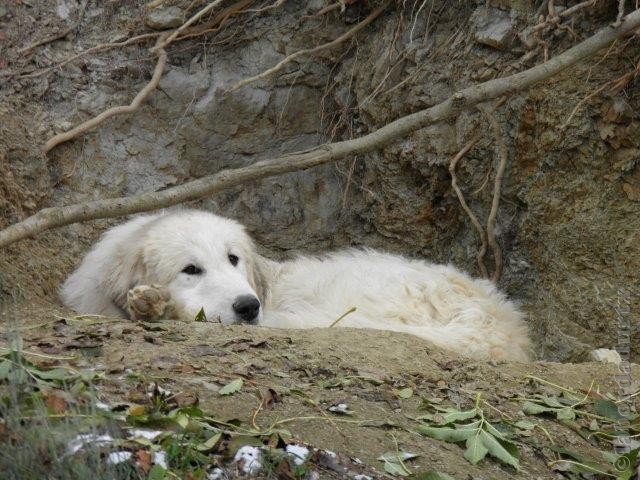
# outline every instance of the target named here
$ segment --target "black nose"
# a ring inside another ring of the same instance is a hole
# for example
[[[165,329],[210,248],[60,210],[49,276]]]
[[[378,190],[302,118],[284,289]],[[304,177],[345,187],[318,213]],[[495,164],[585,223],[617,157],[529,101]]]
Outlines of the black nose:
[[[232,306],[233,309],[237,316],[244,322],[252,322],[257,318],[260,308],[260,302],[254,295],[244,295],[236,298]]]

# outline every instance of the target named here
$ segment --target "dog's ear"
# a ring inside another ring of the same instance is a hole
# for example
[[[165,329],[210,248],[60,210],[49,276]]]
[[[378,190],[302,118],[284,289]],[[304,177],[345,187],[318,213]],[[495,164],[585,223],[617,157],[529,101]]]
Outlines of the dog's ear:
[[[266,275],[268,267],[264,258],[255,253],[247,256],[247,269],[248,273],[247,275],[249,283],[256,293],[263,306],[269,293],[267,279]]]
[[[143,251],[140,247],[130,251],[118,253],[113,264],[107,268],[105,276],[105,289],[114,305],[126,313],[127,309],[127,294],[132,288],[145,283],[146,271],[143,255]]]
[[[60,295],[64,304],[82,314],[123,315],[126,311],[126,297],[128,290],[144,281],[146,276],[142,246],[139,240],[141,230],[155,217],[149,217],[139,217],[109,230],[86,256],[79,267],[66,281],[61,288]]]

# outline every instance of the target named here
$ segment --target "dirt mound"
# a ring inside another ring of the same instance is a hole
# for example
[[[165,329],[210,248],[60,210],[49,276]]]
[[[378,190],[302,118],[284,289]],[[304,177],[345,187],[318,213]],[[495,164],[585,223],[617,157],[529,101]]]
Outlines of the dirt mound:
[[[415,337],[388,332],[339,329],[292,331],[201,323],[168,322],[137,324],[115,319],[61,316],[52,317],[49,309],[33,309],[20,315],[34,323],[21,331],[28,359],[47,368],[71,364],[76,371],[90,367],[96,388],[95,399],[115,411],[127,411],[129,427],[165,428],[176,423],[174,409],[197,406],[201,413],[185,410],[192,420],[212,419],[214,426],[227,425],[229,442],[210,448],[208,468],[224,465],[222,451],[246,444],[268,445],[276,431],[290,444],[305,445],[359,459],[361,471],[381,475],[386,466],[378,458],[386,453],[403,452],[417,455],[404,466],[411,472],[439,471],[457,478],[551,478],[553,471],[585,471],[571,465],[581,457],[607,471],[616,471],[602,456],[615,454],[608,432],[617,428],[616,413],[606,412],[618,398],[620,372],[615,365],[538,363],[530,364],[486,364],[449,356]],[[469,423],[476,417],[468,413],[476,407],[499,432],[500,443],[515,448],[518,470],[491,454],[474,465],[464,460],[465,446],[429,437],[440,428]],[[637,394],[630,402],[631,408],[639,407]],[[640,371],[636,365],[630,373],[637,377]],[[75,360],[53,360],[74,355]]]

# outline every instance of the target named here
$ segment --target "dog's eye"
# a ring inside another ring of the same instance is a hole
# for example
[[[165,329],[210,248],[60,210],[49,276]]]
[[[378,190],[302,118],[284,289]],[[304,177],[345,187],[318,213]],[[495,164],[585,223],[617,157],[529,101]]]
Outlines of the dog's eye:
[[[233,266],[237,266],[237,265],[239,261],[239,257],[233,254],[230,254],[229,253],[228,258],[230,262]]]
[[[198,275],[202,273],[202,269],[192,264],[190,264],[183,269],[182,272],[183,273],[190,275]]]

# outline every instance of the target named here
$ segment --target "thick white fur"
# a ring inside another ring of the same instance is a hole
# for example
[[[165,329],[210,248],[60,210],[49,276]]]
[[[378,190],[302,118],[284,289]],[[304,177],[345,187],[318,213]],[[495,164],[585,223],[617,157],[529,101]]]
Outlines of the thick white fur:
[[[138,285],[158,284],[167,287],[183,316],[192,318],[202,307],[208,318],[218,317],[224,324],[236,323],[232,305],[237,296],[251,294],[259,298],[262,305],[258,320],[261,325],[280,328],[304,328],[327,327],[352,307],[357,308],[338,322],[337,326],[388,330],[409,333],[425,339],[440,347],[476,358],[525,361],[529,360],[530,340],[521,314],[489,281],[473,279],[451,266],[437,265],[370,250],[349,250],[318,257],[301,257],[277,264],[258,255],[250,238],[239,223],[205,212],[190,210],[138,217],[108,231],[61,288],[61,298],[66,305],[84,314],[120,315],[125,311],[127,292]],[[188,263],[199,266],[204,272],[196,276],[180,273]],[[240,260],[235,268],[229,261],[228,254],[235,254]]]

